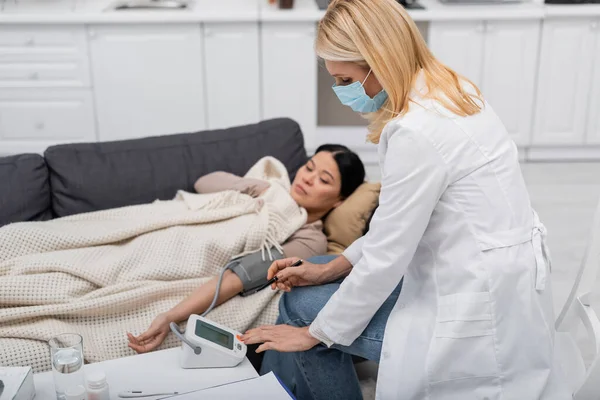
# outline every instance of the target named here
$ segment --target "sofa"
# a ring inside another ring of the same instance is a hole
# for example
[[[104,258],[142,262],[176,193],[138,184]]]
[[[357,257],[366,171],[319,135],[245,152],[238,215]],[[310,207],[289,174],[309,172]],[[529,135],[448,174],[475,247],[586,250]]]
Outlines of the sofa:
[[[66,144],[49,147],[43,154],[21,154],[0,158],[0,227],[11,223],[27,221],[43,221],[75,214],[152,202],[157,199],[164,200],[172,199],[178,190],[194,191],[193,186],[198,177],[214,171],[226,171],[242,175],[260,158],[270,155],[282,161],[292,180],[295,173],[307,160],[302,133],[298,124],[291,119],[272,119],[255,124],[226,129],[111,142]],[[253,364],[259,362],[258,358],[252,357]]]
[[[0,227],[11,223],[27,221],[42,221],[82,213],[172,199],[178,190],[194,191],[193,186],[198,177],[214,171],[227,171],[241,176],[260,158],[269,155],[282,161],[292,180],[297,170],[309,159],[305,151],[303,135],[298,124],[290,119],[283,118],[263,121],[257,124],[215,130],[110,142],[65,144],[50,147],[42,154],[21,154],[0,158]],[[365,183],[346,203],[330,214],[324,224],[329,243],[329,254],[338,254],[365,231],[377,203],[379,184]],[[357,365],[358,373],[365,381],[368,393],[372,396],[376,365]],[[247,354],[257,370],[261,360],[251,349]]]
[[[257,160],[268,154],[284,162],[292,180],[297,169],[307,161],[302,132],[298,124],[290,119],[272,119],[255,124],[226,129],[111,142],[66,144],[49,147],[43,154],[22,154],[0,158],[0,227],[13,222],[46,220],[80,213],[152,202],[157,199],[165,200],[172,199],[178,190],[194,191],[193,184],[198,177],[211,172],[221,170],[243,175]]]

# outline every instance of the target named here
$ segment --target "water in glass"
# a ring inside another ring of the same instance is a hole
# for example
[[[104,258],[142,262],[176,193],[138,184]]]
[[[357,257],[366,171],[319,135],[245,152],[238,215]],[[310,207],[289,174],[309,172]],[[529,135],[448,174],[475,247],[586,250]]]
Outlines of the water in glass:
[[[83,348],[81,336],[76,334],[63,334],[54,338],[49,341],[50,347],[52,367],[56,393],[58,400],[66,400],[65,391],[69,388],[79,385],[84,385],[85,381],[83,366]]]

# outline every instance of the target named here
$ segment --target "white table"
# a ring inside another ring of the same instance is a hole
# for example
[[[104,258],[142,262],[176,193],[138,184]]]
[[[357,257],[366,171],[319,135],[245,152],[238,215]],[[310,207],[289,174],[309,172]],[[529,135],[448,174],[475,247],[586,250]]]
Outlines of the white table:
[[[106,375],[112,399],[119,400],[118,392],[128,390],[138,390],[162,392],[185,392],[202,389],[246,379],[258,377],[258,375],[246,357],[241,364],[234,368],[194,369],[182,369],[179,364],[180,347],[86,365],[83,370],[87,373],[101,369]],[[36,390],[36,400],[56,399],[52,371],[43,373],[34,374],[34,382]],[[157,397],[147,397],[146,400],[153,400]]]

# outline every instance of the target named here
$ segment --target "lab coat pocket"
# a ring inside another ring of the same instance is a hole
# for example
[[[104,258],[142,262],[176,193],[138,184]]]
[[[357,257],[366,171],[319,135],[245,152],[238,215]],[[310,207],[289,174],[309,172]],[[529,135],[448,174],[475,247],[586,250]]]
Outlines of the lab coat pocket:
[[[461,293],[440,297],[434,335],[428,357],[428,369],[432,399],[434,393],[444,393],[444,399],[455,399],[451,395],[455,390],[457,394],[464,393],[461,389],[469,380],[474,387],[478,387],[482,396],[477,398],[495,399],[499,392],[499,368],[496,358],[494,328],[490,296],[490,292],[479,292],[475,293]]]

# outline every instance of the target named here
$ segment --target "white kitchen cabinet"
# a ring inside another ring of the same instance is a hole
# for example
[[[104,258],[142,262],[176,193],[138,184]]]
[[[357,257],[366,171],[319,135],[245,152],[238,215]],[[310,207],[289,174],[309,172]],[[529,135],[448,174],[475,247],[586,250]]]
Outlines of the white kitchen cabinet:
[[[483,70],[483,60],[485,21],[436,21],[430,23],[428,46],[436,57],[443,63],[458,73],[464,76],[473,82],[478,86],[481,86]]]
[[[18,144],[41,142],[45,143],[71,141],[95,141],[95,123],[93,109],[92,95],[90,89],[1,89],[0,94],[0,146],[6,146]]]
[[[204,25],[207,117],[207,124],[209,129],[223,128],[259,122],[261,101],[260,91],[259,50],[259,36],[258,23],[208,23]]]
[[[592,83],[590,86],[591,91],[589,95],[588,121],[586,143],[591,144],[600,144],[600,19],[590,22],[590,28],[596,33],[595,38],[595,43],[593,71]]]
[[[31,52],[41,54],[69,54],[73,55],[86,48],[86,43],[83,25],[58,25],[36,24],[4,24],[0,26],[0,53],[14,53]]]
[[[549,19],[544,22],[541,47],[533,142],[536,145],[580,145],[584,144],[594,57],[594,44],[596,36],[595,27],[597,19],[583,18],[562,18],[558,19]]]
[[[206,128],[203,50],[202,30],[200,24],[130,25],[89,25],[88,30],[93,83],[95,98],[99,140],[105,141],[202,130]]]
[[[485,28],[485,33],[482,83],[480,88],[484,97],[501,119],[507,130],[517,145],[522,146],[530,145],[534,106],[535,86],[538,65],[537,61],[540,31],[540,20],[522,20],[520,21],[487,21]]]
[[[529,20],[507,21],[452,21],[432,22],[430,26],[429,46],[436,57],[451,68],[472,81],[480,88],[484,97],[501,119],[515,142],[522,147],[531,144],[531,130],[537,68],[537,50],[539,45],[540,27],[541,22],[537,20]]]
[[[92,97],[87,41],[84,25],[7,24],[0,26],[0,147],[3,153],[33,152],[42,151],[49,145],[66,142],[81,141],[96,141],[96,135],[93,96]]]
[[[314,51],[314,43],[316,27],[314,23],[291,22],[287,23],[275,22],[266,22],[262,24],[261,34],[262,54],[261,73],[262,95],[263,104],[262,115],[264,119],[279,117],[290,117],[299,123],[304,134],[306,146],[311,148],[316,131],[317,115],[317,61]]]
[[[0,27],[0,88],[90,87],[90,83],[87,41],[83,25],[8,25]]]

